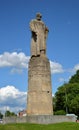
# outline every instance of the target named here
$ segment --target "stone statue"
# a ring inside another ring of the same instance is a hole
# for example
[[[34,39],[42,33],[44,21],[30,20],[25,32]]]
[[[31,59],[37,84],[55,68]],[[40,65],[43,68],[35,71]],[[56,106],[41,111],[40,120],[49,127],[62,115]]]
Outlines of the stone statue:
[[[42,20],[41,21],[42,15],[39,13],[36,14],[36,19],[30,21],[30,27],[32,35],[31,44],[31,57],[29,61],[28,68],[28,85],[27,102],[27,115],[51,115],[53,114],[52,97],[52,92],[51,79],[50,64],[49,60],[46,55],[46,41],[47,35],[49,30],[48,29]]]
[[[43,56],[41,55],[45,56],[46,52],[46,41],[47,35],[49,31],[48,29],[42,20],[41,21],[42,15],[39,13],[36,14],[36,19],[32,20],[30,23],[30,28],[32,33],[31,46],[31,57],[36,56]]]

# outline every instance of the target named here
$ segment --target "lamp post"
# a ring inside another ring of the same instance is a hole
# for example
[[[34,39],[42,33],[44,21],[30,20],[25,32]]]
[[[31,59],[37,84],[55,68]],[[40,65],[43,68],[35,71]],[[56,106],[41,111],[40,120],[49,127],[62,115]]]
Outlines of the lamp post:
[[[68,114],[68,105],[67,100],[68,102],[67,92],[66,83],[64,83],[65,91],[65,96],[66,108],[66,114]]]

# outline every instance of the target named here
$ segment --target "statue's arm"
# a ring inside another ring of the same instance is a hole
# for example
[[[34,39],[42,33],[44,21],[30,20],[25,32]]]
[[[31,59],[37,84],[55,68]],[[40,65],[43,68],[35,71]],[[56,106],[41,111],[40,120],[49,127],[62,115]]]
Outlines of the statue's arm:
[[[35,22],[33,19],[30,23],[30,27],[31,31],[36,33]]]
[[[45,37],[46,39],[49,31],[49,30],[47,26],[45,26]]]

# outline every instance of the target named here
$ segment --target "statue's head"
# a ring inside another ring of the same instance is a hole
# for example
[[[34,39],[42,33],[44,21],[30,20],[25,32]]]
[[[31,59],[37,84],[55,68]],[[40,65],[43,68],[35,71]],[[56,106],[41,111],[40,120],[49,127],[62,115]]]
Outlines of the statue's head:
[[[36,15],[36,19],[40,21],[42,17],[41,13],[37,13]]]

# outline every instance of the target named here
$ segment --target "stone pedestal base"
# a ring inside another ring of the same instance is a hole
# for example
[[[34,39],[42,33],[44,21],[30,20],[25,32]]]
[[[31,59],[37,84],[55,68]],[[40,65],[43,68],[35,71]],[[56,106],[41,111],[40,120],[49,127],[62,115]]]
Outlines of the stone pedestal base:
[[[45,57],[32,57],[30,60],[29,64],[28,79],[28,89],[27,104],[27,114],[30,115],[44,115],[53,114],[52,99],[52,95],[51,80],[50,65],[49,60]]]
[[[8,124],[12,123],[10,124],[15,123],[30,123],[34,124],[32,123],[37,124],[50,124],[64,122],[76,122],[77,118],[74,116],[68,116],[70,117],[66,116],[61,116],[63,115],[59,116],[61,115],[56,116],[55,114],[55,116],[51,115],[28,115],[30,116],[20,117],[13,117],[15,116],[11,117],[7,117],[3,118],[3,124]]]

